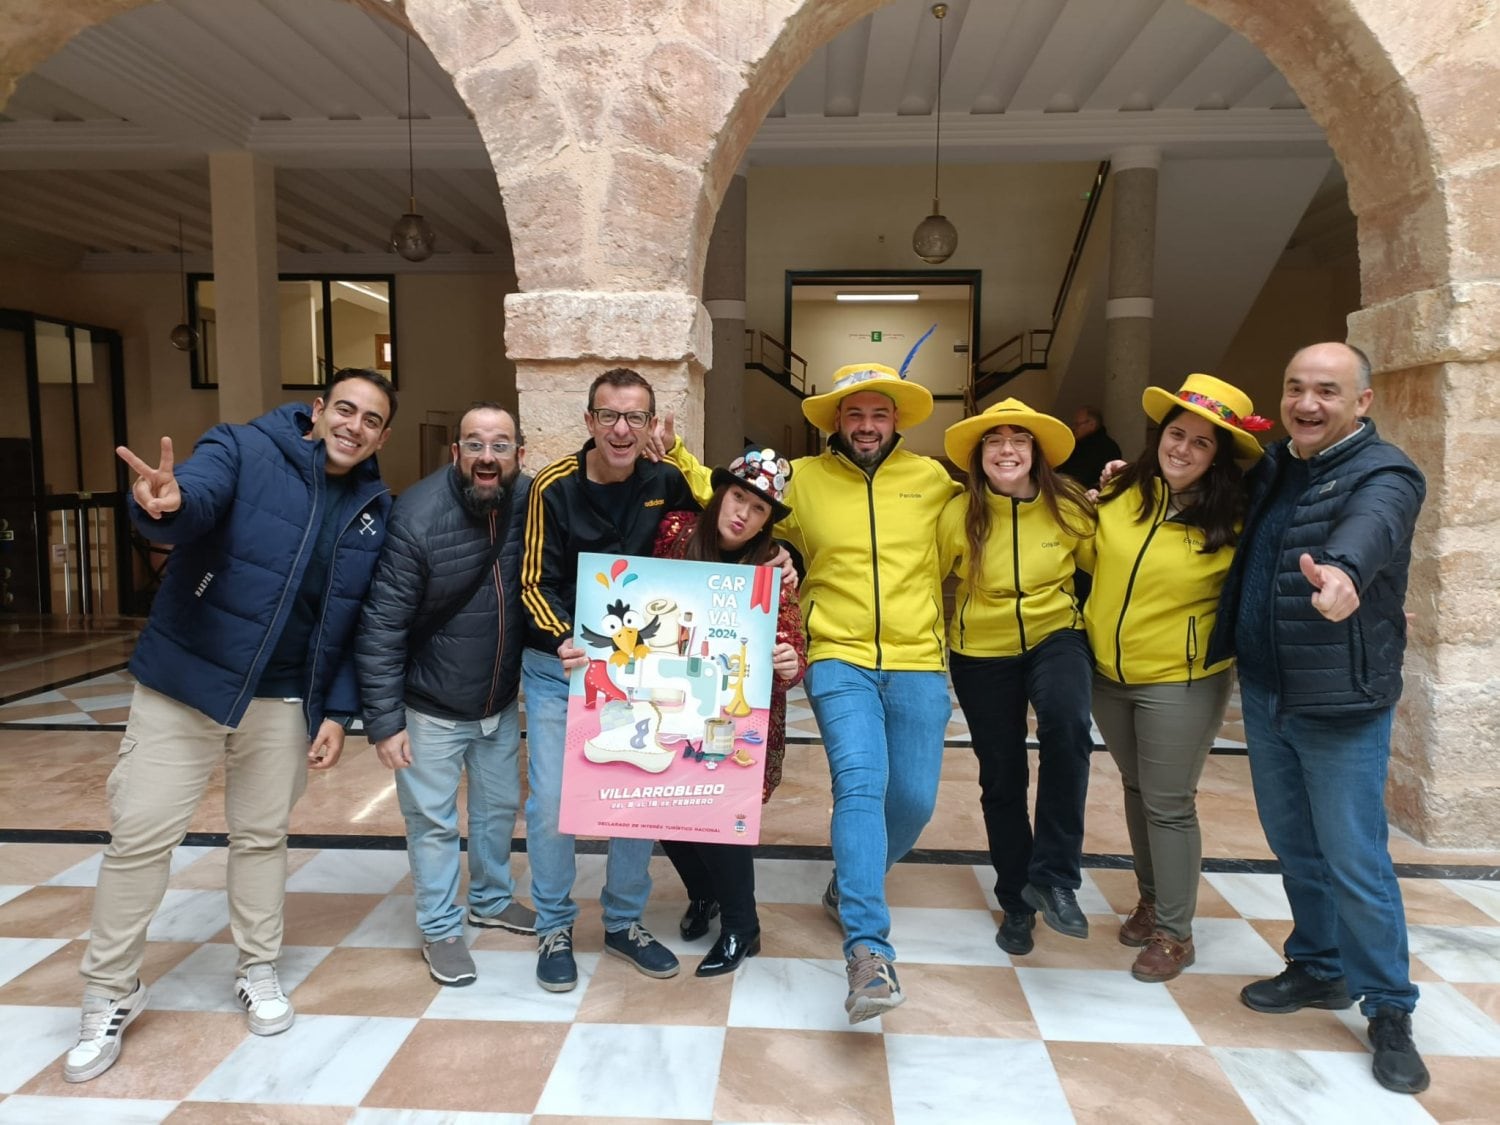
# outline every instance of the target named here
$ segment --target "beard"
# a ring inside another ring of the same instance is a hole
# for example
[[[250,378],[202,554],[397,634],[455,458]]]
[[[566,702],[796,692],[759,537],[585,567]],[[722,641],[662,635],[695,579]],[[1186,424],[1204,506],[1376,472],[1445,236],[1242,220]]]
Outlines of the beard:
[[[471,515],[481,518],[502,507],[507,501],[510,485],[519,471],[519,466],[508,473],[497,465],[498,479],[494,486],[477,484],[472,475],[459,471],[460,496],[465,510]]]
[[[860,452],[854,449],[850,443],[840,435],[841,451],[862,470],[867,473],[872,472],[894,448],[898,439],[895,433],[871,452]]]

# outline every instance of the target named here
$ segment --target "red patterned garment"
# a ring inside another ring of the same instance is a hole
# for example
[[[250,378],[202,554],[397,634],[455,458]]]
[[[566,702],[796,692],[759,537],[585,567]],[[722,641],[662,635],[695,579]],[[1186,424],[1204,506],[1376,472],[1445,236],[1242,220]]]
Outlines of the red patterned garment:
[[[763,787],[763,803],[768,799],[781,780],[785,753],[786,725],[786,693],[790,687],[801,681],[807,666],[805,639],[800,607],[795,594],[783,585],[777,621],[776,642],[792,644],[797,653],[798,665],[795,677],[789,682],[773,678],[766,744],[766,764]],[[697,524],[699,513],[678,511],[668,513],[662,518],[653,550],[653,557],[683,559],[687,544]]]

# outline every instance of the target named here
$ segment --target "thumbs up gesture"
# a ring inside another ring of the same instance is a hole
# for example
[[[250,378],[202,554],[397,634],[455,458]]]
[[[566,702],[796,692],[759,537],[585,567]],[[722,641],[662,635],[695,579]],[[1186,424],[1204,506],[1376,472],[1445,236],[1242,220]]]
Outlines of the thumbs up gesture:
[[[153,468],[124,445],[116,448],[116,454],[139,476],[132,487],[132,493],[142,511],[156,520],[181,508],[181,494],[175,478],[173,448],[171,438],[163,436],[160,442],[159,466]]]
[[[1359,608],[1360,599],[1353,582],[1345,572],[1335,566],[1316,564],[1310,554],[1304,552],[1298,560],[1301,573],[1314,589],[1311,599],[1313,607],[1328,620],[1336,622],[1345,620]]]

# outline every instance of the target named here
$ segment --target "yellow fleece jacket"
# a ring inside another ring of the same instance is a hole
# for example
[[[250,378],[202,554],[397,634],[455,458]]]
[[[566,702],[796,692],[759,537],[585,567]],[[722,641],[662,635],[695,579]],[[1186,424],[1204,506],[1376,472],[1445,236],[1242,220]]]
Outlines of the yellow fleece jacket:
[[[892,671],[943,671],[947,665],[942,633],[943,613],[936,531],[940,513],[959,487],[937,460],[902,449],[899,444],[870,476],[837,451],[796,459],[785,500],[794,512],[775,526],[776,536],[789,542],[802,556],[806,569],[799,594],[808,641],[808,663],[834,658],[865,668]],[[711,471],[686,452],[679,439],[668,456],[680,468],[701,503],[712,496]]]
[[[1147,520],[1139,520],[1139,493],[1133,489],[1100,504],[1093,586],[1086,606],[1085,622],[1098,673],[1118,683],[1137,684],[1186,682],[1226,670],[1233,661],[1207,666],[1204,657],[1216,618],[1219,595],[1235,552],[1229,545],[1205,556],[1203,531],[1167,516],[1168,489],[1154,481],[1153,511]]]
[[[976,582],[965,529],[969,500],[967,493],[951,499],[939,522],[939,543],[945,565],[957,571],[960,581],[947,639],[953,651],[972,657],[1011,657],[1023,654],[1060,629],[1082,629],[1082,615],[1074,593],[1074,570],[1092,567],[1093,536],[1079,538],[1063,529],[1040,497],[1024,501],[987,491],[991,520],[980,577]]]

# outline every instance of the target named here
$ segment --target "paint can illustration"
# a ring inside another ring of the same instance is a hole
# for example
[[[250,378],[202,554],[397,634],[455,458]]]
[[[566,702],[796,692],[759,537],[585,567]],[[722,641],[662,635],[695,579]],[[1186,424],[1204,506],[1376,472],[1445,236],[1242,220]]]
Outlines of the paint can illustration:
[[[734,746],[735,722],[729,719],[717,718],[706,720],[704,724],[703,753],[706,759],[721,760],[727,757],[733,752]]]

